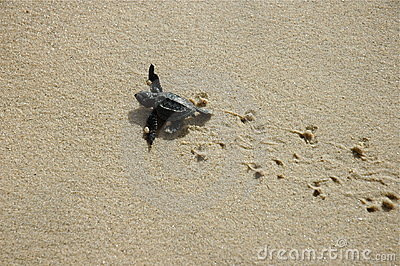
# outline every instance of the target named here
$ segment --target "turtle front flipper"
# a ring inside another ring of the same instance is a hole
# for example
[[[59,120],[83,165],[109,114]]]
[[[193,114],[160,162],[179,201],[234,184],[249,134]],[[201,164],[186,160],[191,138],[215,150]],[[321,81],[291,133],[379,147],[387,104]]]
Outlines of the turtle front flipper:
[[[147,83],[150,87],[150,91],[155,93],[162,92],[162,89],[159,78],[157,74],[155,74],[154,69],[154,65],[151,64],[149,68],[148,81]]]
[[[155,110],[154,108],[147,120],[145,128],[145,138],[149,146],[151,146],[155,138],[156,138],[157,132],[163,125],[165,122],[165,120],[160,119],[160,118],[157,114],[156,108]]]

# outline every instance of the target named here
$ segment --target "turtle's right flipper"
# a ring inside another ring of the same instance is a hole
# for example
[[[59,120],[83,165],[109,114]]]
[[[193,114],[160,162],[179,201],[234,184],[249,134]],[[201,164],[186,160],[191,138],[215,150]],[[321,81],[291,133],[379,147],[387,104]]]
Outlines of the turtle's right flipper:
[[[149,68],[148,80],[148,84],[150,87],[150,91],[153,92],[157,93],[158,92],[162,92],[162,89],[159,78],[157,74],[155,74],[154,69],[154,65],[151,64]]]
[[[152,112],[150,115],[147,120],[145,130],[145,138],[149,146],[151,146],[155,138],[156,138],[157,132],[164,124],[165,122],[165,120],[161,120],[157,114],[157,112],[154,108]]]

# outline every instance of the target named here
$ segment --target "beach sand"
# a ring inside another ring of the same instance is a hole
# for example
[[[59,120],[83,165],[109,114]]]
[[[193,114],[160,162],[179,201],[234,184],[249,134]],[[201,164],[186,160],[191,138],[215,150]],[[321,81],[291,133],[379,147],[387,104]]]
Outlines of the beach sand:
[[[1,1],[1,68],[0,152],[1,181],[0,264],[216,264],[301,263],[300,256],[307,248],[320,257],[324,250],[337,250],[331,254],[325,253],[325,263],[332,264],[343,262],[364,264],[378,261],[395,264],[399,261],[399,69],[399,1],[337,1],[329,3],[300,1],[285,1],[273,4],[266,1],[229,1],[217,4],[202,2],[143,2]],[[154,64],[164,89],[195,100],[201,95],[209,100],[206,108],[215,113],[208,122],[198,116],[186,120],[181,131],[173,135],[161,132],[149,152],[143,136],[143,128],[150,111],[139,106],[133,94],[149,88],[145,83],[149,64]],[[348,250],[359,252],[360,260],[355,262]],[[311,258],[305,262],[320,264],[322,260]],[[360,254],[366,250],[371,251],[364,258]],[[240,119],[247,114],[253,119]]]

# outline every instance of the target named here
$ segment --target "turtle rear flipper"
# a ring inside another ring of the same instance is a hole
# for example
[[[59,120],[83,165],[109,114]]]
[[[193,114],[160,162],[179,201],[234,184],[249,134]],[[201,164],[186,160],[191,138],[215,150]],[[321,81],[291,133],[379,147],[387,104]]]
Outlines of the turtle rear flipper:
[[[164,132],[168,133],[169,134],[173,134],[177,132],[182,126],[182,120],[176,120],[169,123],[171,123],[171,124],[165,128]]]
[[[196,111],[203,115],[211,115],[213,114],[212,111],[202,108],[198,107],[195,106]]]
[[[154,69],[154,65],[151,64],[149,68],[148,81],[152,82],[147,84],[150,86],[150,91],[155,93],[162,92],[162,89],[159,78],[157,74],[155,74]]]

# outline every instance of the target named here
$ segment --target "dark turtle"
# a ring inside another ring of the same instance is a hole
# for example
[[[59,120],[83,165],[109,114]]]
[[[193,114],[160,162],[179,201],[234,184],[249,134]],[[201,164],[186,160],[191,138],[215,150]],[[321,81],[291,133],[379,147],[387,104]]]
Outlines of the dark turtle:
[[[165,123],[167,121],[171,121],[172,125],[166,130],[169,133],[173,133],[177,131],[181,125],[181,122],[186,118],[194,115],[196,111],[204,115],[211,115],[212,113],[207,110],[196,106],[188,100],[176,94],[168,92],[163,92],[158,76],[154,72],[154,67],[151,63],[149,70],[149,78],[148,83],[150,87],[150,91],[142,91],[136,94],[135,97],[141,105],[153,109],[146,123],[145,130],[145,137],[149,145],[151,146],[156,136],[157,130],[161,128]]]

